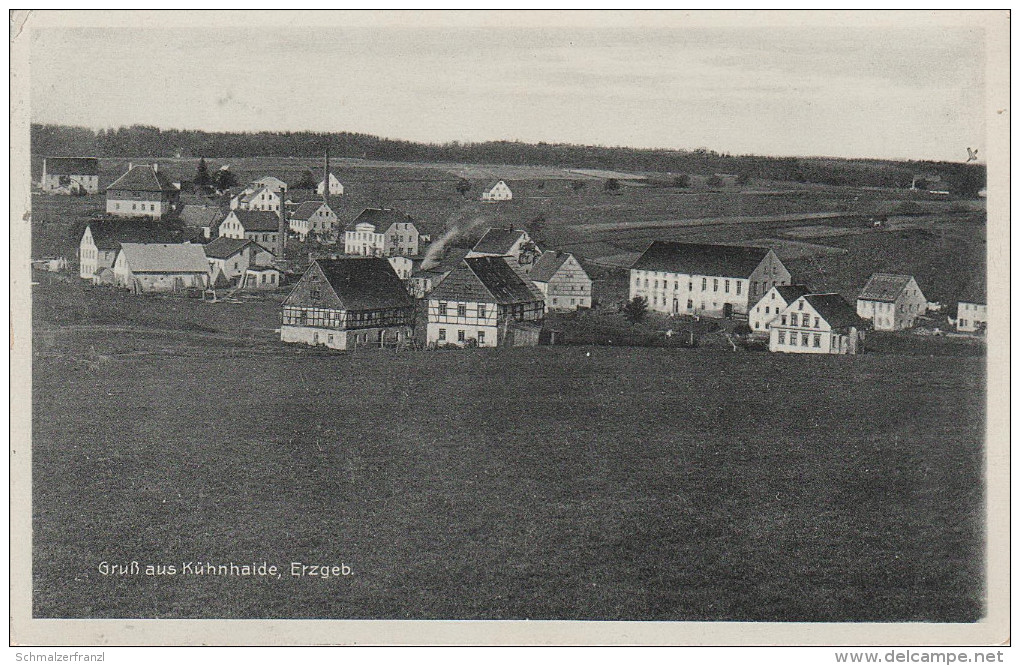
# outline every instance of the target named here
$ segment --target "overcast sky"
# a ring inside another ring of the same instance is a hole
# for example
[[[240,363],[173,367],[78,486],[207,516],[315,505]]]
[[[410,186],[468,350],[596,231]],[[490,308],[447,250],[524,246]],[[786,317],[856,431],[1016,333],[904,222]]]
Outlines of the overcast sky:
[[[31,36],[31,113],[33,122],[74,124],[97,128],[136,124],[211,130],[282,130],[355,131],[402,139],[439,142],[501,139],[689,149],[700,147],[732,153],[965,160],[967,146],[984,146],[984,36],[980,28],[802,28],[550,29],[515,27],[454,29],[450,28],[290,27],[283,22],[278,29],[253,15],[257,28],[178,29],[35,29]]]

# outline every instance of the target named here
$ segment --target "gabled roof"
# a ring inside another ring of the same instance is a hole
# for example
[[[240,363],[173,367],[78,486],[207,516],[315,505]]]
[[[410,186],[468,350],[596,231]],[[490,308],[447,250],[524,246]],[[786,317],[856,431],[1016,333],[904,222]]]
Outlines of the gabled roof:
[[[271,196],[279,196],[278,193],[267,186],[259,186],[253,189],[246,189],[237,195],[241,203],[248,203],[256,199],[257,196],[264,192]]]
[[[363,258],[345,257],[336,259],[319,259],[315,261],[325,276],[327,281],[341,302],[343,310],[369,310],[413,307],[414,301],[386,259],[377,257]]]
[[[292,220],[306,220],[311,219],[320,208],[325,205],[329,208],[321,199],[316,200],[309,200],[301,203],[294,211],[289,218]]]
[[[199,244],[148,244],[122,243],[120,253],[124,255],[132,272],[137,273],[209,273],[209,267],[203,247]]]
[[[549,250],[543,253],[534,264],[529,274],[531,280],[537,282],[547,282],[559,271],[562,266],[572,255],[566,252]]]
[[[141,243],[172,242],[181,240],[177,233],[154,222],[140,222],[136,225],[118,220],[109,222],[94,222],[86,225],[98,249],[107,251],[120,249],[122,243]]]
[[[509,184],[503,179],[495,179],[490,181],[489,181],[487,185],[485,186],[484,190],[489,191],[493,189],[497,185],[502,182],[503,183],[509,187]]]
[[[262,231],[266,232],[279,230],[279,216],[277,212],[269,211],[256,211],[240,209],[236,209],[231,211],[238,219],[246,232],[255,231]]]
[[[199,227],[213,227],[226,216],[224,211],[218,207],[202,205],[183,205],[179,216],[185,225]]]
[[[489,228],[474,246],[473,251],[481,253],[497,255],[504,255],[509,254],[513,246],[526,232],[522,230],[517,230],[505,228]]]
[[[98,175],[98,158],[90,157],[46,157],[45,161],[46,173],[49,175],[86,175],[91,176]]]
[[[141,192],[178,192],[176,188],[163,172],[148,165],[139,165],[133,167],[113,183],[107,187],[107,191],[115,190]]]
[[[369,223],[373,224],[376,233],[381,233],[387,231],[394,223],[414,223],[414,219],[410,216],[394,209],[386,208],[366,208],[351,222],[345,228],[346,231],[354,231],[357,225],[363,223]]]
[[[524,303],[543,300],[541,293],[531,284],[512,268],[504,257],[484,256],[464,259],[459,267],[453,270],[431,294],[431,298],[445,300],[494,303],[507,305]]]
[[[415,264],[415,275],[424,275],[447,274],[456,269],[470,252],[469,249],[457,247],[447,247],[444,256],[439,262],[432,265],[426,269],[421,269],[423,262],[419,259]]]
[[[339,182],[342,182],[337,178],[333,172],[329,172],[329,177],[339,183]],[[320,179],[317,184],[318,187],[318,185],[322,185],[325,179]]]
[[[888,302],[894,302],[913,278],[907,275],[877,273],[872,275],[857,298],[864,300]]]
[[[778,285],[774,288],[788,305],[790,303],[803,296],[811,292],[805,285]]]
[[[262,251],[271,252],[251,239],[239,239],[220,236],[215,239],[204,246],[207,258],[226,259],[238,253],[251,244]]]
[[[834,329],[844,329],[852,326],[860,328],[866,324],[857,314],[853,306],[840,295],[835,293],[826,294],[808,294],[803,297],[819,315],[823,319]]]
[[[653,241],[632,267],[631,269],[679,273],[693,275],[741,277],[748,277],[765,258],[771,250],[769,248],[674,242],[670,241]]]

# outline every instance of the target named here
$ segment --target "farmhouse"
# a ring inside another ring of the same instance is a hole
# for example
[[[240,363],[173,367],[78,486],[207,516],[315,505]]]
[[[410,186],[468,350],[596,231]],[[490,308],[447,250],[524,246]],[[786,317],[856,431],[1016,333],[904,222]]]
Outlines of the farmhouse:
[[[559,251],[546,251],[537,260],[529,274],[531,280],[543,295],[548,310],[575,310],[579,308],[590,308],[592,303],[592,281],[577,260],[572,254]]]
[[[853,307],[840,294],[831,293],[827,294],[806,294],[795,299],[781,312],[779,318],[771,323],[769,334],[769,349],[773,352],[826,354],[855,354],[862,351],[863,334],[862,329],[866,324],[854,311]]]
[[[427,268],[420,268],[412,273],[408,283],[410,292],[417,298],[422,298],[438,287],[447,276],[462,263],[464,258],[468,255],[469,250],[461,248],[447,248],[443,259],[437,263],[432,264]]]
[[[230,212],[219,226],[219,235],[223,237],[241,239],[249,239],[268,247],[278,247],[280,222],[279,215],[273,212],[237,209]]]
[[[280,211],[282,191],[275,191],[265,186],[261,186],[256,188],[244,190],[232,197],[230,203],[231,210],[272,211]]]
[[[55,194],[97,193],[99,189],[98,174],[98,159],[90,157],[51,157],[43,159],[43,170],[40,186],[44,192]]]
[[[428,305],[427,343],[433,345],[480,346],[484,347],[537,345],[545,310],[544,301],[538,289],[511,267],[506,258],[486,256],[467,258],[436,287],[429,296]]]
[[[80,240],[78,253],[80,277],[98,283],[100,273],[107,269],[112,269],[122,242],[150,243],[170,240],[170,234],[167,230],[154,226],[152,222],[147,222],[136,225],[130,223],[120,222],[113,224],[98,223],[87,225]]]
[[[471,250],[467,257],[490,256],[507,258],[528,273],[541,252],[526,231],[509,228],[489,228]]]
[[[342,196],[344,193],[344,186],[331,171],[328,178],[329,182],[329,187],[328,196]],[[325,179],[318,182],[316,191],[318,195],[323,195]]]
[[[957,318],[956,322],[957,330],[961,332],[975,332],[984,329],[987,325],[987,303],[983,302],[971,302],[959,301],[957,309]]]
[[[748,314],[750,304],[754,303],[772,287],[789,284],[791,275],[773,251],[769,248],[654,241],[636,262],[630,272],[630,298],[641,297],[647,299],[649,310],[670,314],[691,314],[728,317],[733,314]]]
[[[382,346],[402,343],[410,338],[414,319],[414,302],[385,259],[344,257],[337,259],[318,259],[312,263],[283,303],[281,341],[320,345],[343,350],[365,345]]]
[[[351,222],[345,227],[345,254],[365,256],[390,256],[397,255],[414,256],[418,254],[419,232],[413,220],[410,216],[393,209],[373,208],[366,208]]]
[[[880,273],[872,275],[857,298],[857,314],[862,318],[871,320],[875,330],[901,330],[911,327],[918,316],[924,314],[927,309],[927,300],[913,276]]]
[[[120,217],[146,217],[156,219],[163,219],[178,210],[180,192],[160,170],[157,163],[150,166],[146,165],[131,166],[128,171],[106,189],[106,210],[108,214]]]
[[[265,176],[253,182],[250,187],[254,191],[261,188],[265,188],[273,192],[278,193],[287,189],[287,183],[280,179],[273,176]]]
[[[272,252],[254,241],[249,239],[242,239],[220,236],[205,246],[205,253],[208,260],[210,274],[215,276],[218,270],[226,279],[231,281],[242,276],[250,268],[271,266],[274,256]]]
[[[765,294],[753,307],[749,313],[748,324],[753,334],[767,335],[772,321],[778,318],[781,312],[791,303],[798,298],[809,293],[808,287],[801,285],[778,285],[769,289]]]
[[[290,216],[289,227],[293,232],[297,233],[303,242],[309,234],[321,236],[332,235],[338,223],[338,217],[329,205],[323,201],[309,200],[300,204]]]
[[[216,206],[199,204],[186,204],[181,207],[180,218],[184,225],[200,230],[202,236],[207,239],[215,238],[218,234],[219,225],[226,215],[222,209]]]
[[[489,183],[482,191],[480,199],[485,202],[508,201],[512,199],[512,192],[504,180],[498,180]]]
[[[128,288],[134,293],[159,292],[174,292],[189,288],[207,288],[210,278],[209,267],[202,245],[186,243],[178,244],[150,244],[122,243],[113,267],[114,276],[118,285]]]

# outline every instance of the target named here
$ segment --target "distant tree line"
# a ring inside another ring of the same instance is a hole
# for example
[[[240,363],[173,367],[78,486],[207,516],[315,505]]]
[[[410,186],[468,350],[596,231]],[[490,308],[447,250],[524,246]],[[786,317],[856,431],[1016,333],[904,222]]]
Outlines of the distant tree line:
[[[273,132],[209,132],[194,130],[167,130],[145,125],[96,130],[79,127],[33,124],[31,128],[32,152],[37,155],[62,156],[91,155],[102,157],[197,157],[220,158],[264,157],[320,157],[326,145],[336,157],[417,162],[453,162],[491,164],[534,165],[683,174],[734,173],[742,183],[751,178],[835,185],[907,188],[916,174],[937,172],[955,193],[972,196],[985,185],[985,165],[949,162],[773,157],[749,155],[736,156],[705,149],[685,150],[644,149],[550,143],[529,144],[515,141],[424,143],[389,139],[361,133]]]

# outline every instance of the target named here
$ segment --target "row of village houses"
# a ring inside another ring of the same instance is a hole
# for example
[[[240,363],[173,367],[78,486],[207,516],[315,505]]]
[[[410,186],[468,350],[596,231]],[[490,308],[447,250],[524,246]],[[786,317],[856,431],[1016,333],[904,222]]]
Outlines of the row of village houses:
[[[344,349],[353,344],[380,344],[408,336],[408,311],[416,298],[428,298],[427,343],[439,345],[473,345],[535,344],[546,311],[592,307],[592,281],[571,253],[540,250],[525,230],[490,228],[470,250],[450,248],[433,262],[421,263],[423,236],[411,217],[393,209],[367,208],[344,227],[344,256],[313,262],[284,303],[282,339]],[[770,248],[654,241],[630,269],[630,298],[643,297],[651,310],[666,314],[717,317],[746,316],[753,335],[768,336],[772,351],[819,353],[857,353],[866,328],[897,330],[910,327],[929,307],[926,299],[912,276],[873,274],[859,295],[856,309],[838,294],[811,292],[806,286],[793,284],[791,274]],[[278,288],[281,274],[275,267],[285,240],[283,182],[269,176],[254,182],[231,200],[231,210],[215,227],[216,238],[208,244],[139,243],[119,237],[116,229],[99,236],[87,228],[80,244],[81,277],[145,292],[228,284],[244,288]],[[108,210],[147,205],[154,214],[174,205],[173,188],[155,165],[134,167],[107,189]],[[289,230],[299,236],[340,226],[325,196],[320,200],[302,202],[290,217]],[[960,303],[957,327],[965,332],[980,329],[988,319],[986,304]]]

